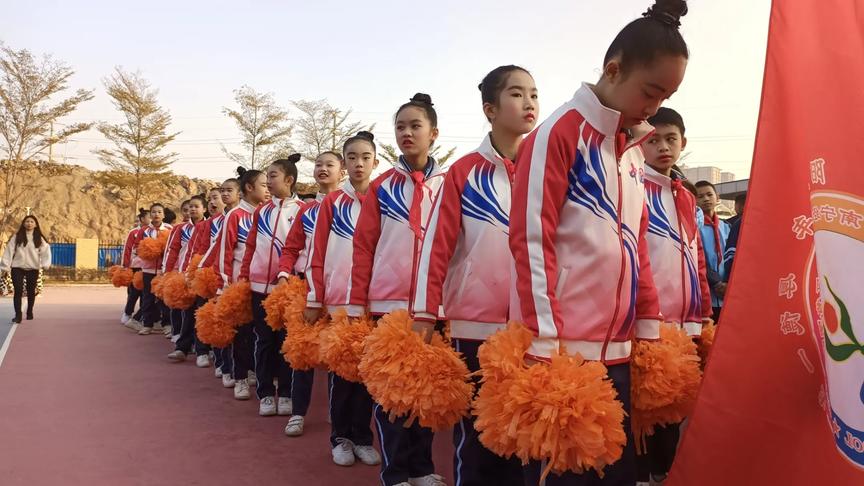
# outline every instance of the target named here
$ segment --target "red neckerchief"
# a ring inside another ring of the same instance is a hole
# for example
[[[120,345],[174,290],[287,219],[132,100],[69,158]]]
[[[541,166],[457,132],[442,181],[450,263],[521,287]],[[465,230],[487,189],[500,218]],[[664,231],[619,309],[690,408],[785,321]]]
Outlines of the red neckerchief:
[[[422,204],[425,175],[423,171],[412,171],[410,175],[414,183],[412,202],[409,213],[409,226],[415,234],[417,238],[422,238],[422,229],[421,222]]]
[[[713,228],[715,239],[715,250],[718,260],[718,262],[722,262],[723,254],[721,244],[719,228],[719,217],[715,214],[713,218],[705,214],[704,219],[705,224],[709,225]]]
[[[514,181],[516,168],[514,163],[510,160],[502,156],[502,161],[505,167],[510,182],[512,183]]]
[[[687,239],[686,243],[688,244],[694,240],[696,232],[696,221],[693,215],[694,207],[689,202],[688,193],[685,193],[686,189],[683,187],[680,179],[672,179],[671,184],[673,192],[677,215],[682,227],[686,233]]]

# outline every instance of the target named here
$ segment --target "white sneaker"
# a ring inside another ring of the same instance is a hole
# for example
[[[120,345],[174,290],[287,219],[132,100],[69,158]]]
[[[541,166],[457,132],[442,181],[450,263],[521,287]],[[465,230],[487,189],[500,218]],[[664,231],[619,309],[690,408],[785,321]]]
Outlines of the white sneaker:
[[[129,330],[137,333],[143,329],[143,324],[139,321],[133,318],[131,318],[123,325]]]
[[[154,323],[153,328],[154,331],[163,332],[165,332],[165,329],[162,324],[161,321],[158,321]]]
[[[237,400],[249,400],[250,396],[249,386],[246,380],[240,380],[235,382],[234,389],[234,398]]]
[[[407,482],[402,482],[394,484],[393,486],[411,486],[411,483],[406,481]]]
[[[428,475],[416,478],[409,478],[408,483],[413,486],[446,486],[446,484],[443,477],[439,475],[433,473]]]
[[[179,350],[175,350],[168,354],[167,358],[172,361],[177,362],[181,362],[185,361],[186,357],[186,354]]]
[[[260,400],[259,409],[259,416],[272,416],[277,414],[276,401],[274,397],[265,397]]]
[[[163,336],[167,339],[171,341],[171,342],[176,344],[176,340],[174,340],[170,334],[167,334],[163,333]]]
[[[342,466],[350,466],[354,464],[355,460],[355,456],[353,450],[353,443],[349,439],[341,438],[336,438],[337,444],[332,450],[332,457],[335,464]]]
[[[147,327],[143,327],[138,331],[138,335],[149,335],[153,332],[152,328]]]
[[[254,372],[250,370],[249,372],[248,370],[247,380],[250,386],[257,386],[257,378]]]
[[[279,397],[277,404],[277,411],[278,415],[283,416],[288,416],[292,415],[293,409],[293,403],[291,398]]]
[[[228,388],[234,388],[235,386],[235,381],[231,375],[229,374],[222,374],[222,383],[223,387]],[[247,389],[248,391],[248,386]]]
[[[222,377],[223,375],[222,371],[220,367],[214,367],[214,374],[217,379]]]
[[[289,420],[284,430],[285,434],[290,437],[300,436],[303,434],[305,417],[301,416],[292,416]]]
[[[121,314],[121,316],[120,323],[124,325],[131,319],[131,316],[129,315],[124,313]]]
[[[381,463],[381,455],[370,445],[360,446],[354,445],[353,451],[355,455],[363,464],[373,466]]]
[[[166,338],[170,339],[171,342],[176,344],[179,340],[180,336],[178,335],[172,335],[168,334],[167,336],[166,334]]]
[[[196,359],[196,367],[201,368],[206,368],[210,366],[210,362],[209,357],[208,355],[199,355]]]

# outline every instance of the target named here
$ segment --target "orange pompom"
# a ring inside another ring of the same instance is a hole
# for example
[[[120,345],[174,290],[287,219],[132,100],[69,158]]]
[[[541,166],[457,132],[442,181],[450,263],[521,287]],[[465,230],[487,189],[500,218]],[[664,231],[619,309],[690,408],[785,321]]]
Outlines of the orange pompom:
[[[119,268],[114,271],[111,277],[112,284],[116,287],[127,287],[133,280],[133,270],[129,268]],[[141,283],[143,289],[143,279]]]
[[[636,341],[631,362],[631,375],[632,425],[637,453],[643,454],[645,438],[653,434],[655,425],[677,424],[691,413],[695,404],[701,380],[700,360],[697,354],[697,346],[685,332],[673,324],[663,323],[660,329],[660,339],[656,341]]]
[[[217,295],[217,291],[222,287],[222,280],[221,276],[217,274],[213,267],[207,267],[196,270],[191,281],[191,288],[195,294],[205,299],[211,299]]]
[[[164,245],[159,238],[145,238],[138,244],[138,256],[145,260],[153,262],[154,261],[159,261],[162,257],[164,249]]]
[[[626,440],[623,424],[625,412],[603,363],[586,361],[579,355],[553,355],[550,362],[526,366],[523,357],[531,342],[531,333],[521,324],[511,323],[508,328],[493,335],[478,350],[483,381],[474,403],[475,427],[480,433],[479,439],[487,448],[504,457],[515,455],[524,463],[533,460],[549,461],[541,477],[541,483],[549,472],[561,473],[568,470],[578,473],[594,468],[602,478],[604,467],[617,461],[621,456]]]
[[[132,283],[134,287],[138,290],[143,290],[144,286],[143,276],[143,272],[139,271],[133,273],[132,279]]]
[[[420,425],[435,430],[441,430],[452,426],[468,413],[474,387],[469,381],[470,374],[462,357],[446,344],[439,333],[429,330],[431,337],[428,344],[423,340],[426,336],[414,331],[407,310],[398,310],[383,316],[365,342],[365,350],[359,365],[360,373],[372,397],[390,416],[391,421],[400,416],[408,415],[405,425],[409,426],[417,419]]]
[[[344,379],[353,382],[362,382],[358,368],[363,353],[364,341],[371,332],[373,327],[372,321],[367,317],[350,320],[344,310],[336,313],[332,318],[331,324],[321,331],[319,336],[321,361],[332,371]]]
[[[199,254],[194,254],[191,258],[186,268],[186,276],[188,282],[192,282],[194,279],[199,266],[202,259],[203,259],[203,255]]]
[[[248,323],[252,321],[251,294],[251,284],[247,281],[239,281],[227,286],[218,300],[217,309],[217,314],[219,318],[235,328]]]
[[[298,292],[305,292],[306,288],[306,284],[301,280],[302,290],[296,286],[292,287],[291,283],[283,282],[279,283],[263,302],[262,305],[266,313],[265,320],[269,327],[276,331],[283,329],[285,326],[283,314],[286,308],[291,300],[296,296]]]
[[[162,289],[162,285],[164,280],[164,273],[159,275],[155,276],[151,282],[151,292],[159,299],[164,301]]]
[[[296,370],[307,370],[321,365],[319,335],[327,325],[330,318],[325,313],[313,326],[307,323],[303,314],[306,307],[306,299],[308,288],[307,283],[295,276],[290,276],[287,283],[289,296],[283,309],[283,319],[287,333],[281,349],[285,359]]]
[[[195,303],[196,294],[189,289],[186,281],[185,274],[177,271],[167,272],[163,277],[162,290],[163,295],[162,299],[169,308],[184,310],[189,308]]]
[[[701,333],[701,337],[698,343],[698,353],[701,360],[703,368],[707,363],[715,339],[716,327],[717,327],[712,321],[703,325]]]
[[[111,280],[116,272],[122,269],[123,267],[119,265],[114,265],[110,267],[109,267],[107,271],[107,275],[109,280]]]
[[[196,321],[195,327],[198,338],[203,342],[219,348],[224,348],[232,343],[236,334],[235,328],[219,318],[217,310],[218,299],[216,300],[210,300],[195,311]]]

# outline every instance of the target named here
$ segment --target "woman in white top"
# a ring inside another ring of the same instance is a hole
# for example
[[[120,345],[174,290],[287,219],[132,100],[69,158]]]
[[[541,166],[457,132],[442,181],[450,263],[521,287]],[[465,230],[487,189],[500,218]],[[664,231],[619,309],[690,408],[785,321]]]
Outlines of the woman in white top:
[[[16,234],[10,239],[0,260],[0,273],[10,271],[14,289],[14,306],[15,316],[12,322],[21,323],[22,319],[22,312],[21,303],[25,281],[26,279],[28,304],[27,311],[27,320],[32,320],[39,269],[49,269],[51,262],[51,253],[49,244],[42,234],[37,218],[29,214],[23,220]]]

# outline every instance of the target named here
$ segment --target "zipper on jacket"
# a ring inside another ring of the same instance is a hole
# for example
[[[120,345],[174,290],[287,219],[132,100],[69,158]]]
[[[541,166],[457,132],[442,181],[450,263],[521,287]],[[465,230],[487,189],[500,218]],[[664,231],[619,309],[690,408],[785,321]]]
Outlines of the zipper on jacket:
[[[678,225],[680,244],[680,267],[682,300],[681,319],[680,323],[683,328],[687,316],[686,315],[687,311],[685,305],[687,301],[686,296],[685,260],[686,258],[684,244],[685,246],[684,238],[685,234],[683,228],[680,215],[677,209],[677,189],[672,189],[673,201],[676,206],[676,217]]]
[[[269,276],[271,272],[272,259],[273,253],[273,245],[277,232],[281,214],[282,206],[286,198],[283,198],[280,202],[276,217],[276,221],[271,235],[271,240],[268,249],[269,254],[268,258],[267,275],[268,280],[265,285],[265,289],[264,293],[266,295],[270,285],[270,280]]]
[[[624,152],[619,153],[617,133],[620,133],[620,120],[619,127],[613,140],[616,157],[617,180],[618,190],[618,204],[616,209],[617,217],[618,235],[621,258],[620,269],[616,293],[615,311],[607,331],[601,351],[601,362],[605,365],[607,361],[606,358],[606,353],[621,306],[621,287],[623,283],[626,258],[623,237],[622,213],[621,208],[623,201],[623,188],[621,166],[621,158]]]

